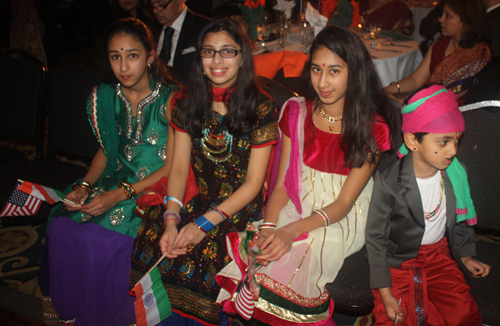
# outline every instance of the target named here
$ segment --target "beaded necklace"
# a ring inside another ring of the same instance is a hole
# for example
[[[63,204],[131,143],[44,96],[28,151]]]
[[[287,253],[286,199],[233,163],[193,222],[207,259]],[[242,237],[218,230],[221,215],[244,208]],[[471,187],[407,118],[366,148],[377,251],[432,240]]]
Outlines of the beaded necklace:
[[[214,117],[211,122],[206,124],[202,131],[203,136],[201,140],[202,149],[205,156],[214,163],[221,163],[230,159],[232,155],[233,136],[228,132],[225,126],[221,126],[222,132],[216,135],[212,130],[216,128],[216,126],[221,124],[224,116],[220,115],[218,118]],[[226,88],[212,88],[214,96],[213,100],[216,102],[223,102],[223,95],[225,94]],[[224,153],[227,152],[224,156],[219,157],[213,155],[219,155]]]

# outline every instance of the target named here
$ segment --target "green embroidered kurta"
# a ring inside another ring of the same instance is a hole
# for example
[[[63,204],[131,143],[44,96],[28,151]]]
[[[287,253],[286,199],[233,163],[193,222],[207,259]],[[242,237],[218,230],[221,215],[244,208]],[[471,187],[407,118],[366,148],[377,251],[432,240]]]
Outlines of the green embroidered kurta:
[[[132,116],[130,105],[128,100],[121,91],[120,83],[116,85],[102,84],[93,88],[87,107],[89,119],[97,139],[107,158],[106,168],[103,174],[95,184],[94,190],[87,202],[99,194],[117,188],[119,182],[126,181],[132,184],[147,177],[163,165],[166,157],[166,148],[168,132],[168,122],[166,117],[167,101],[173,88],[156,82],[154,78],[149,87],[154,91],[138,104],[136,116]],[[58,206],[51,212],[51,217],[65,216],[79,223],[95,223],[111,230],[135,237],[141,224],[141,219],[135,214],[134,209],[137,199],[129,199],[119,203],[103,214],[93,217],[80,211],[72,212],[67,211],[63,205]],[[70,186],[64,193],[72,191]]]

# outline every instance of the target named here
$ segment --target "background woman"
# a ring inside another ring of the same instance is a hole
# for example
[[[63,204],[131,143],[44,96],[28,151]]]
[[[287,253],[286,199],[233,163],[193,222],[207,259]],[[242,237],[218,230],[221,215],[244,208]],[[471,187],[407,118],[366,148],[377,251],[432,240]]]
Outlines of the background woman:
[[[162,79],[155,56],[155,46],[153,36],[144,23],[136,19],[128,18],[117,21],[111,26],[107,39],[107,56],[117,84],[103,84],[93,88],[88,103],[89,119],[100,147],[93,159],[87,174],[73,185],[66,197],[78,205],[65,204],[54,209],[48,230],[48,258],[46,262],[50,269],[50,296],[61,319],[68,320],[76,319],[79,325],[119,325],[134,322],[133,298],[127,295],[128,274],[133,241],[142,221],[134,212],[137,195],[169,173],[173,143],[172,131],[168,126],[170,115],[169,103],[176,87]]]
[[[381,85],[368,52],[359,38],[346,28],[332,26],[319,33],[310,50],[309,72],[310,78],[310,95],[306,98],[290,99],[286,105],[279,125],[283,135],[277,182],[267,207],[264,221],[252,225],[258,232],[254,240],[263,252],[257,258],[263,266],[256,270],[256,279],[260,287],[260,297],[255,303],[254,318],[272,325],[301,325],[305,323],[323,324],[332,322],[333,304],[325,288],[326,284],[334,280],[345,258],[359,250],[364,244],[364,234],[367,212],[372,189],[371,176],[383,152],[391,148],[389,134],[395,120],[395,112],[381,92]],[[231,257],[233,261],[218,274],[217,280],[223,288],[217,301],[222,303],[225,311],[235,311],[234,295],[237,283],[244,279],[242,272],[246,270],[246,247],[247,237],[242,233],[228,236]]]
[[[229,262],[225,242],[225,234],[244,230],[248,223],[261,219],[264,200],[264,183],[273,145],[277,142],[277,109],[267,94],[263,93],[255,79],[252,54],[248,37],[238,22],[229,19],[210,23],[201,33],[197,46],[200,55],[196,58],[191,79],[173,108],[171,124],[175,129],[174,154],[167,187],[167,210],[161,205],[145,208],[145,224],[135,242],[131,275],[131,287],[167,251],[167,258],[158,265],[174,314],[164,321],[169,325],[183,325],[190,324],[219,325],[223,320],[220,308],[215,301],[220,289],[215,280],[215,275]],[[200,194],[187,202],[182,203],[190,168],[193,170]]]
[[[455,93],[460,105],[464,99],[463,95],[467,92],[474,77],[493,57],[488,43],[491,37],[491,24],[482,1],[456,0],[445,0],[444,13],[439,19],[441,26],[441,36],[433,46],[429,49],[420,65],[409,77],[385,87],[386,94],[405,93],[410,93],[420,88],[426,84],[441,84]],[[396,95],[398,101],[403,102],[406,97]]]

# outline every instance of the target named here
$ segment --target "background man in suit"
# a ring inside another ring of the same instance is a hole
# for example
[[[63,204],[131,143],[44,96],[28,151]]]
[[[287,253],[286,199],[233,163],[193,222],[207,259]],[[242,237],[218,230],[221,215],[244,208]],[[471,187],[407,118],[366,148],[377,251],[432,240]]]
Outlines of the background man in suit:
[[[157,21],[160,25],[159,32],[157,52],[158,57],[167,65],[172,73],[173,77],[184,83],[191,68],[192,62],[197,54],[195,47],[197,38],[199,33],[202,29],[210,20],[189,10],[185,4],[185,0],[152,0],[153,12]]]
[[[493,36],[491,43],[491,47],[495,56],[500,54],[500,0],[484,0],[485,5],[489,16],[490,17],[494,27]]]

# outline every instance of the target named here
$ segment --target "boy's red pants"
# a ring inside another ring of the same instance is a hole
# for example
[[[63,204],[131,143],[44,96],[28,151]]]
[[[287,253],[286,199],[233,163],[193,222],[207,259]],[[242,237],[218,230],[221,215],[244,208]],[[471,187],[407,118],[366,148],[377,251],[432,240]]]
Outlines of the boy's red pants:
[[[397,325],[409,325],[413,326],[434,325],[438,326],[449,325],[465,325],[469,326],[482,325],[480,315],[476,304],[470,293],[470,288],[465,282],[464,277],[457,263],[451,256],[446,237],[434,244],[421,246],[417,257],[402,264],[401,269],[391,268],[392,285],[391,290],[393,295],[398,301],[401,297],[401,304],[404,314],[404,322]],[[394,325],[394,321],[390,321],[387,317],[384,305],[377,289],[372,291],[375,297],[373,315],[376,325]]]

